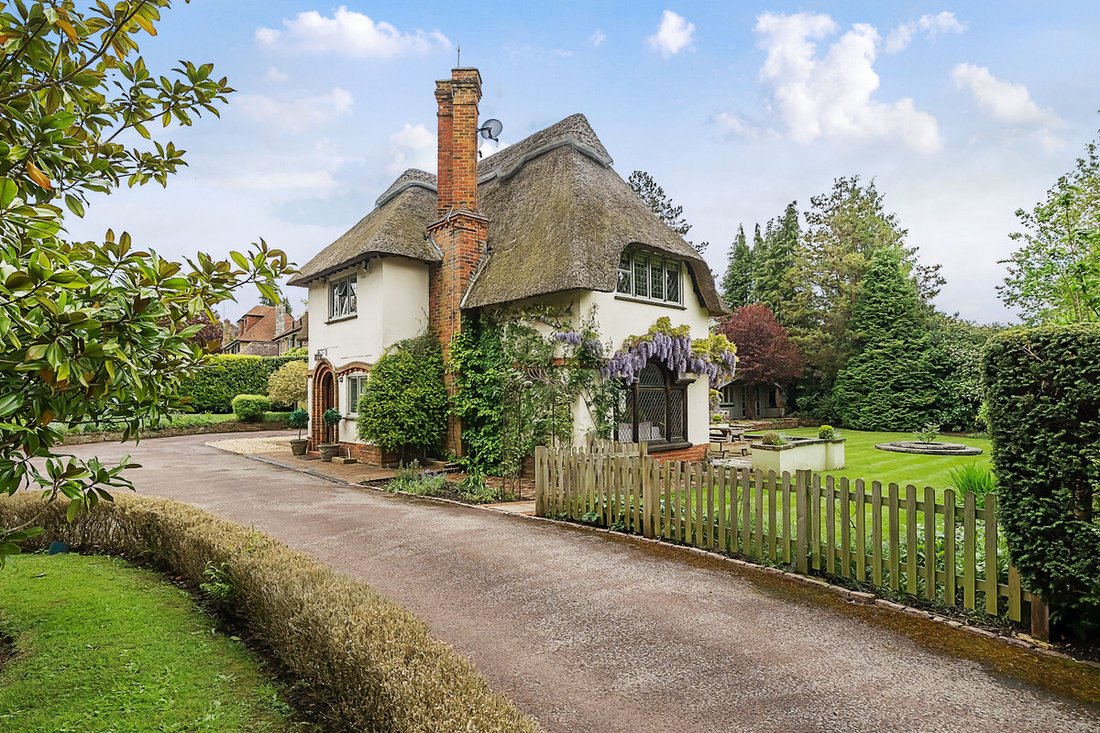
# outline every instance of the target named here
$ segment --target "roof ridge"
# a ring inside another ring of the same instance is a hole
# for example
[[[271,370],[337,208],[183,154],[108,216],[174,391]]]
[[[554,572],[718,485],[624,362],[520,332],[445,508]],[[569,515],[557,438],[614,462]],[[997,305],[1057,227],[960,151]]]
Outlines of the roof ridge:
[[[436,175],[418,168],[411,168],[405,170],[375,201],[376,208],[381,207],[386,203],[410,188],[417,187],[423,188],[432,192],[437,192]]]

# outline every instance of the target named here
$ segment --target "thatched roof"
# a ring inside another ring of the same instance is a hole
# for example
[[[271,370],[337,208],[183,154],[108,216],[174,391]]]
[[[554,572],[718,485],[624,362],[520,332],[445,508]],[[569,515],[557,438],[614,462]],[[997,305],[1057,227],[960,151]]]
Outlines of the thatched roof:
[[[410,169],[401,175],[377,201],[374,209],[347,232],[322,250],[300,269],[299,273],[288,281],[289,285],[306,285],[311,281],[336,271],[355,265],[371,256],[394,255],[430,262],[441,262],[442,252],[425,236],[427,226],[435,219],[436,201],[435,176],[415,169]]]
[[[464,307],[480,307],[576,289],[611,291],[615,288],[619,256],[626,246],[638,246],[684,259],[692,273],[695,290],[712,314],[725,312],[709,269],[700,255],[656,217],[611,166],[611,158],[583,115],[576,114],[478,162],[480,211],[489,218],[488,255],[465,296]],[[434,175],[408,170],[378,199],[379,208],[307,264],[290,284],[300,284],[374,254],[396,254],[432,262],[440,260],[440,253],[422,239],[425,228],[435,217]],[[403,217],[384,213],[396,206],[409,208]],[[417,205],[423,208],[414,215],[410,208]],[[397,231],[396,221],[408,225]],[[412,224],[422,222],[416,231]]]

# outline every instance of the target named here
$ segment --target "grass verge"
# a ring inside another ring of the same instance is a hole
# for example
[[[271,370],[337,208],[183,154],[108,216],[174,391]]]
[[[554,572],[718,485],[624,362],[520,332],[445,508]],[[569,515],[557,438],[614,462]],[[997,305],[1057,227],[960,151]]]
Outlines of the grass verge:
[[[230,733],[290,731],[290,709],[279,697],[278,687],[262,674],[260,661],[238,641],[214,632],[212,619],[195,606],[188,594],[149,571],[138,569],[117,558],[71,555],[27,555],[14,558],[0,575],[0,628],[14,639],[13,656],[0,671],[0,729],[12,733],[46,731],[182,731]]]

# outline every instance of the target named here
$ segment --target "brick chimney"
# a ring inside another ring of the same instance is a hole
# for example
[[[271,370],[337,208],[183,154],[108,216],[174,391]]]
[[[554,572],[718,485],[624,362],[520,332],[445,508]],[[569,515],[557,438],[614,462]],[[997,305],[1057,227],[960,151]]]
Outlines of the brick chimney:
[[[429,324],[440,340],[445,358],[449,358],[451,340],[461,327],[461,303],[482,255],[487,235],[488,220],[478,211],[477,172],[477,155],[478,104],[481,97],[481,76],[476,68],[455,68],[450,79],[437,82],[435,92],[438,108],[437,220],[428,227],[428,233],[443,253],[442,263],[431,268],[429,292]],[[456,419],[450,418],[445,444],[446,451],[462,456],[461,426]],[[455,393],[454,377],[448,372],[446,376],[448,392]]]

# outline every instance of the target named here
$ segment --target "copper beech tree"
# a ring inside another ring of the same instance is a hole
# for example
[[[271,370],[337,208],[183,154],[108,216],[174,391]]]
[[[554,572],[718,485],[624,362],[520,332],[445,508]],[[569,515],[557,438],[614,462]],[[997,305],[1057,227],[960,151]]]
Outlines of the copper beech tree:
[[[737,380],[750,384],[757,383],[774,385],[784,390],[803,373],[803,357],[786,330],[778,321],[769,307],[761,302],[737,308],[716,330],[737,345]]]
[[[69,517],[111,498],[111,490],[133,488],[124,471],[134,465],[127,459],[113,466],[65,455],[59,446],[64,428],[92,421],[122,425],[127,439],[168,413],[185,407],[178,393],[181,379],[193,373],[206,359],[206,345],[195,338],[204,326],[195,321],[246,284],[253,283],[266,298],[280,298],[275,280],[289,270],[285,255],[262,242],[223,260],[202,253],[178,263],[134,243],[129,233],[108,231],[98,241],[74,241],[66,235],[65,216],[82,216],[91,196],[151,182],[162,184],[185,163],[183,151],[153,131],[173,125],[188,125],[203,113],[215,114],[232,90],[225,79],[212,76],[213,66],[182,61],[173,69],[153,72],[139,54],[138,40],[156,35],[156,27],[170,0],[76,3],[71,0],[31,1],[0,3],[0,257],[0,492],[11,494],[21,489],[41,490],[48,500],[67,497]],[[0,527],[0,563],[36,530],[34,518],[20,527]]]

